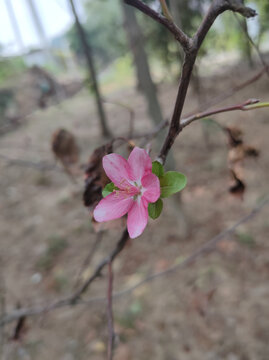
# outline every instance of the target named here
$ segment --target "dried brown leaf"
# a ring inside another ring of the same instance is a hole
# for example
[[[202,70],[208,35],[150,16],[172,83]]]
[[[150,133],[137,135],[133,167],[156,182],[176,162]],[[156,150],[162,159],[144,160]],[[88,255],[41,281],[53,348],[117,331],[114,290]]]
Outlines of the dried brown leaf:
[[[51,143],[51,147],[52,151],[57,159],[61,161],[63,165],[67,166],[78,163],[79,157],[79,149],[76,142],[75,138],[73,134],[67,130],[62,128],[57,130],[53,133]]]
[[[102,190],[110,181],[105,172],[103,168],[102,161],[103,157],[113,151],[112,145],[113,144],[109,143],[94,150],[89,160],[85,170],[85,187],[83,197],[84,205],[88,207],[95,205],[99,201],[101,200],[102,196]]]

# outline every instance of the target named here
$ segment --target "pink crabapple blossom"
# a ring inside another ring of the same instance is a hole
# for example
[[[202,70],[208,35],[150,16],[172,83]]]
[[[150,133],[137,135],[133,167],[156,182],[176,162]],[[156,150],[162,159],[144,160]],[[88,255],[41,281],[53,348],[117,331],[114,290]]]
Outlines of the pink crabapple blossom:
[[[143,149],[135,147],[130,154],[127,160],[120,155],[115,153],[110,154],[103,157],[103,167],[108,177],[115,185],[118,189],[114,191],[101,200],[94,210],[94,219],[98,222],[110,221],[121,217],[128,213],[127,222],[127,227],[130,238],[135,238],[141,235],[147,225],[148,219],[148,204],[156,202],[160,196],[160,184],[159,179],[156,175],[152,173],[152,164],[151,159],[147,152]]]

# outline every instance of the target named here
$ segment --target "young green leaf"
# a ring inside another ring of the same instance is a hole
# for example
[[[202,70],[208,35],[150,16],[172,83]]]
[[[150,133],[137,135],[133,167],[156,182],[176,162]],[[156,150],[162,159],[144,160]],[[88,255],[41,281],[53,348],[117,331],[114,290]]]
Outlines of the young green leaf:
[[[157,219],[160,215],[162,211],[163,207],[163,201],[160,199],[159,199],[154,203],[149,203],[148,207],[148,211],[149,215],[152,219]]]
[[[186,186],[187,180],[186,176],[184,174],[174,171],[169,171],[164,174],[160,179],[161,193],[161,197],[166,198],[164,197],[168,197],[171,195],[180,191]]]
[[[164,169],[161,163],[157,161],[154,161],[152,164],[152,173],[159,177],[159,178],[164,175]]]
[[[119,188],[115,187],[114,183],[112,181],[111,183],[107,184],[102,191],[102,196],[105,197],[111,193],[112,193],[114,189],[118,189]]]

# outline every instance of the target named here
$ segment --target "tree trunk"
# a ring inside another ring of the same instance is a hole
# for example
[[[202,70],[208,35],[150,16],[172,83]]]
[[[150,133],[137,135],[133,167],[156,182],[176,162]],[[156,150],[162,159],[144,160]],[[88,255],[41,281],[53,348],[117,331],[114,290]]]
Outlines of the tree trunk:
[[[14,10],[12,3],[10,0],[7,0],[5,1],[7,10],[9,15],[10,21],[11,22],[15,37],[21,53],[24,53],[24,45],[20,30],[16,16]]]
[[[124,19],[124,24],[130,49],[132,53],[137,76],[138,81],[142,91],[146,97],[149,116],[154,124],[155,125],[161,122],[163,119],[161,108],[157,96],[157,92],[151,76],[147,56],[144,47],[144,40],[142,31],[138,23],[136,18],[135,11],[131,6],[125,5],[122,1],[122,7]]]
[[[97,107],[98,111],[102,134],[103,136],[108,137],[111,135],[110,131],[108,127],[105,113],[104,109],[97,79],[97,76],[95,68],[94,63],[92,52],[90,45],[78,16],[73,0],[69,0],[70,5],[73,13],[77,30],[84,52],[88,68],[91,81],[92,87],[95,97]]]
[[[241,40],[243,49],[242,48],[243,54],[243,56],[247,58],[248,64],[250,68],[252,68],[254,67],[254,63],[252,58],[251,45],[250,40],[249,42],[248,36],[249,36],[247,23],[246,18],[240,18],[241,25],[244,32],[245,32],[246,36],[243,35]]]

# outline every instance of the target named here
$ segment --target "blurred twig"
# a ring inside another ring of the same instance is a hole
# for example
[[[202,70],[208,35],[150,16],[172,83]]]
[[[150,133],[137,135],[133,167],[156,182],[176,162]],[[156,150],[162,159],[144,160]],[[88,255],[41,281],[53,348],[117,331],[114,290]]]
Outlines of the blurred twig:
[[[96,234],[96,236],[95,241],[90,249],[89,253],[83,262],[81,268],[78,273],[76,282],[75,283],[75,288],[79,284],[81,276],[86,268],[89,267],[90,264],[94,255],[100,244],[103,238],[103,231],[101,231]]]
[[[264,56],[260,50],[259,46],[255,43],[249,34],[247,30],[242,24],[239,19],[236,13],[234,13],[234,15],[245,36],[257,53],[258,57],[259,57],[260,61],[264,67],[265,70],[268,76],[269,76],[269,67],[264,57]]]
[[[124,0],[125,3],[132,6],[136,8],[164,26],[175,36],[176,40],[180,42],[180,43],[184,49],[188,49],[190,46],[191,39],[172,21],[154,10],[147,5],[143,2],[139,0]]]
[[[83,293],[85,293],[88,288],[95,279],[101,276],[101,273],[104,267],[114,260],[118,254],[122,251],[126,244],[129,238],[128,232],[126,229],[122,234],[114,249],[107,257],[103,259],[95,269],[93,273],[84,283],[73,295],[71,299],[71,303],[76,303],[80,298]]]
[[[202,104],[193,112],[186,115],[185,114],[185,118],[199,112],[204,111],[217,104],[225,100],[234,95],[239,91],[259,80],[266,72],[266,67],[263,67],[263,68],[254,74],[253,76],[239,84],[234,86],[235,87],[230,87],[225,91],[218,95],[214,97],[209,101],[204,104]]]
[[[107,304],[108,324],[108,353],[107,358],[108,360],[112,360],[113,358],[114,343],[115,337],[114,329],[113,310],[113,270],[112,266],[113,264],[113,260],[109,262],[108,267],[108,285],[107,300]]]
[[[56,166],[46,161],[39,161],[39,162],[27,160],[23,159],[11,158],[5,155],[1,154],[0,155],[0,159],[2,159],[8,163],[8,165],[14,166],[12,165],[18,166],[27,167],[42,171],[53,171],[64,172]]]
[[[101,275],[101,270],[113,260],[120,252],[124,247],[129,237],[126,231],[123,236],[117,244],[115,248],[108,257],[103,260],[96,268],[94,274],[85,284],[84,290],[76,293],[64,299],[58,300],[50,304],[31,307],[29,308],[22,308],[6,314],[0,318],[0,327],[2,327],[6,324],[13,322],[24,316],[31,316],[43,314],[62,307],[71,306],[78,304],[88,304],[99,303],[102,301],[107,301],[107,296],[98,297],[94,297],[84,300],[81,299],[82,293],[86,291],[93,280],[90,279],[96,278]],[[246,223],[258,215],[269,202],[269,197],[267,197],[259,204],[247,215],[242,218],[232,226],[222,232],[210,240],[206,242],[181,262],[172,266],[165,270],[151,275],[147,277],[133,286],[113,294],[113,297],[120,297],[132,292],[137,288],[147,283],[181,269],[183,269],[190,265],[200,257],[215,249],[216,245],[223,239],[229,235],[233,234],[239,226]]]
[[[4,276],[4,266],[3,261],[1,255],[0,257],[0,318],[2,318],[5,316],[6,310],[6,292]],[[0,357],[3,357],[4,352],[5,338],[5,329],[3,325],[2,328],[0,330]]]
[[[105,103],[115,105],[123,108],[126,109],[129,113],[130,118],[129,119],[129,129],[128,138],[132,138],[134,129],[134,126],[135,112],[133,108],[131,106],[121,102],[112,100],[109,100],[103,97],[102,100]]]
[[[200,119],[216,114],[233,111],[244,111],[255,110],[253,109],[268,107],[269,103],[259,103],[259,100],[255,99],[250,99],[240,104],[232,105],[233,106],[224,107],[207,111],[198,113],[193,115],[186,118],[182,118],[181,123],[182,128],[186,127],[188,125],[194,121]]]

